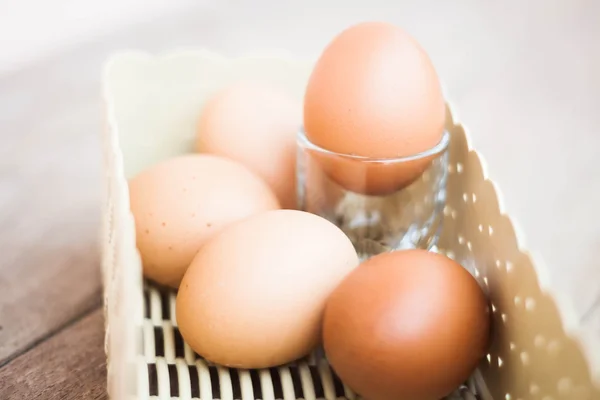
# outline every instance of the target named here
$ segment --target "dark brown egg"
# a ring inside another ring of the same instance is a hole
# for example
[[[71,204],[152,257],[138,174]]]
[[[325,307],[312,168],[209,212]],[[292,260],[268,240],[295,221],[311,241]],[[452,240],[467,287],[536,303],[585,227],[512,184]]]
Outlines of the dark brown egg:
[[[422,250],[407,250],[380,254],[366,261],[350,273],[329,298],[324,318],[324,346],[328,358],[335,371],[347,385],[368,400],[438,400],[452,391],[468,378],[487,351],[490,334],[490,322],[488,304],[485,296],[475,279],[460,265],[447,257]]]

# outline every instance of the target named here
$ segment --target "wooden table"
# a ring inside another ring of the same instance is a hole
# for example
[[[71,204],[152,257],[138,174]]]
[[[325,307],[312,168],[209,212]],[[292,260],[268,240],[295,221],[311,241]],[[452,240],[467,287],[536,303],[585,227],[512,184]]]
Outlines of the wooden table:
[[[492,175],[503,189],[508,210],[518,217],[531,245],[545,257],[550,274],[557,287],[572,295],[577,313],[591,328],[600,330],[600,289],[595,251],[600,235],[600,224],[586,221],[599,220],[600,164],[597,160],[600,93],[600,50],[592,37],[600,35],[598,1],[530,1],[527,10],[516,0],[496,4],[466,0],[454,3],[429,1],[417,2],[386,2],[365,12],[344,1],[344,7],[293,12],[282,5],[244,5],[196,6],[184,14],[175,14],[80,45],[8,76],[0,77],[0,399],[106,399],[100,276],[97,243],[101,173],[99,138],[102,122],[99,83],[102,61],[115,49],[131,47],[159,51],[183,45],[208,46],[231,54],[247,47],[286,47],[303,56],[314,56],[327,39],[352,21],[381,18],[398,22],[415,34],[430,52],[464,121],[472,128],[474,143],[487,157]],[[310,8],[312,3],[305,1],[302,7]]]

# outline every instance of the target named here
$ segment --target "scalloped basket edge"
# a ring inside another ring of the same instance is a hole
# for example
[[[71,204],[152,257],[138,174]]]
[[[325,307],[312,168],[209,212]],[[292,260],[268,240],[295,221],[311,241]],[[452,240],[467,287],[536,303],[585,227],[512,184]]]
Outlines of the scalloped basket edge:
[[[600,387],[600,338],[594,338],[592,334],[587,334],[581,329],[571,300],[559,290],[556,289],[545,263],[540,253],[529,249],[526,243],[526,237],[519,225],[517,220],[511,216],[508,212],[501,188],[490,177],[489,168],[484,156],[473,147],[468,127],[463,124],[455,107],[452,102],[448,100],[448,106],[450,110],[453,124],[462,127],[465,133],[469,153],[476,154],[482,171],[484,180],[493,185],[497,200],[499,214],[507,218],[514,226],[519,251],[530,259],[537,275],[538,282],[543,293],[552,297],[559,311],[565,333],[578,342],[579,346],[583,349],[583,353],[587,360],[593,382]]]

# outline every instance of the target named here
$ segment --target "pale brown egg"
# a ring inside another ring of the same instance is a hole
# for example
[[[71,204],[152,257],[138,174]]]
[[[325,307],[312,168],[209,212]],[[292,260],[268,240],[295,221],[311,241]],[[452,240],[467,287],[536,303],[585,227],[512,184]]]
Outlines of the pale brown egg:
[[[266,368],[290,362],[306,355],[320,343],[322,320],[326,299],[343,278],[358,265],[358,257],[351,242],[340,229],[328,221],[313,214],[292,210],[275,210],[256,215],[230,227],[202,247],[183,278],[177,297],[177,320],[180,331],[185,340],[196,352],[212,362],[232,367],[249,368]]]
[[[412,156],[425,152],[435,147],[442,140],[445,118],[445,104],[439,80],[429,57],[417,42],[401,28],[382,22],[367,22],[350,27],[337,36],[325,49],[318,60],[307,84],[304,102],[304,126],[308,139],[317,146],[331,152],[374,159],[391,159]],[[353,159],[350,166],[328,166],[332,179],[354,191],[377,195],[400,189],[416,179],[430,163],[430,158],[398,164],[357,164]],[[331,165],[332,160],[323,160]]]
[[[178,286],[184,273],[199,249],[206,241],[227,226],[255,214],[265,211],[280,208],[277,199],[266,183],[242,165],[230,160],[210,155],[185,155],[162,162],[149,168],[129,181],[130,206],[135,219],[137,247],[142,259],[144,275],[158,283],[174,287]]]
[[[422,250],[407,250],[380,254],[363,263],[345,278],[328,300],[324,321],[324,346],[329,361],[342,380],[365,398],[371,400],[439,400],[450,393],[466,380],[486,353],[490,337],[490,316],[486,297],[475,279],[460,265],[447,257]]]
[[[225,88],[210,99],[204,108],[198,123],[196,149],[200,152],[220,155],[240,162],[265,180],[275,192],[283,208],[296,208],[295,162],[296,158],[295,136],[302,122],[302,106],[284,92],[271,85],[256,81],[242,81]]]

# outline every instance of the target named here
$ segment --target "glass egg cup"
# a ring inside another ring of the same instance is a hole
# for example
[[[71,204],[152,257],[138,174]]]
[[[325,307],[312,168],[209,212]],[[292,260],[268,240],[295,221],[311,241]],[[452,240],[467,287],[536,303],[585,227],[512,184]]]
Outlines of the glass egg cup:
[[[421,153],[400,158],[371,158],[337,153],[321,148],[310,141],[302,128],[297,135],[297,189],[299,209],[316,214],[327,219],[338,226],[350,238],[362,261],[377,254],[388,251],[416,248],[431,250],[436,245],[440,234],[446,197],[448,154],[450,134],[444,131],[441,141],[434,147]]]

